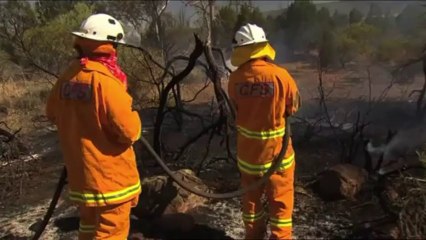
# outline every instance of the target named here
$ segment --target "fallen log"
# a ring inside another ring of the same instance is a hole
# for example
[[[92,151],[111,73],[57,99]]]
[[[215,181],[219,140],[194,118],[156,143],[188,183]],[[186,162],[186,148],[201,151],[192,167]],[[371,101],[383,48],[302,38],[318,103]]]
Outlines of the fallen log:
[[[362,188],[366,181],[368,176],[367,172],[363,169],[350,164],[339,164],[329,168],[321,173],[316,181],[312,185],[314,190],[323,200],[328,201],[332,201],[341,199],[345,198],[351,200],[355,200],[356,196]]]
[[[139,204],[134,208],[133,213],[136,216],[140,218],[155,218],[165,214],[185,213],[190,210],[205,203],[206,199],[191,193],[182,188],[169,177],[164,175],[145,178],[142,183],[143,190],[140,196]],[[186,169],[182,169],[174,172],[181,179],[192,183],[195,188],[206,191],[209,188],[190,170]]]

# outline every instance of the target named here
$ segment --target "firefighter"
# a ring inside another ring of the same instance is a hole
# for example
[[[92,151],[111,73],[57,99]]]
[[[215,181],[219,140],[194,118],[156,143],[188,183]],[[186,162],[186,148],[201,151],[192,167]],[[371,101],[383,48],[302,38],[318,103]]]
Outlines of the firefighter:
[[[130,209],[136,205],[141,191],[141,185],[136,165],[135,153],[132,147],[133,143],[139,139],[141,134],[141,121],[137,112],[132,110],[132,97],[126,92],[127,84],[126,76],[117,64],[117,45],[124,42],[124,32],[120,23],[114,18],[105,14],[95,14],[87,18],[82,24],[79,31],[71,33],[75,35],[74,46],[79,55],[61,75],[51,91],[46,108],[47,117],[57,126],[60,143],[66,168],[68,173],[69,193],[70,200],[78,204],[80,217],[79,239],[127,239],[130,223]]]
[[[298,89],[294,80],[285,69],[274,64],[275,52],[269,43],[262,28],[252,24],[248,24],[241,27],[235,34],[233,42],[233,51],[231,57],[231,64],[239,68],[231,73],[228,88],[230,98],[236,110],[237,140],[237,152],[238,166],[241,173],[241,184],[243,188],[259,180],[272,164],[274,157],[278,155],[281,149],[285,128],[286,117],[294,114],[299,109],[300,101]],[[261,201],[263,194],[266,194],[269,212],[269,221],[271,232],[270,239],[292,239],[292,214],[294,202],[294,184],[295,154],[290,141],[279,171],[275,172],[264,186],[245,194],[242,199],[243,218],[246,232],[245,239],[263,239],[266,232],[266,212]]]

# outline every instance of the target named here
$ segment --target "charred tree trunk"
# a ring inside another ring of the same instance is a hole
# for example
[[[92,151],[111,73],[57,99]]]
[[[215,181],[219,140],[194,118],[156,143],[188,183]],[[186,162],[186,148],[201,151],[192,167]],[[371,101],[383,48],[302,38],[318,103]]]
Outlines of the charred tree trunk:
[[[225,98],[223,95],[222,87],[221,82],[221,77],[219,73],[219,69],[213,55],[211,46],[208,43],[204,48],[204,53],[206,57],[209,68],[211,75],[211,79],[214,85],[214,90],[217,101],[219,105],[219,109],[221,117],[222,116],[224,116],[226,112],[226,109],[224,105],[225,103]]]
[[[166,86],[162,92],[160,99],[159,107],[157,111],[157,114],[154,127],[154,148],[157,153],[162,156],[160,136],[161,132],[161,126],[164,119],[164,110],[167,103],[168,96],[173,87],[181,81],[191,72],[195,65],[197,60],[203,52],[203,45],[201,41],[196,34],[194,35],[195,41],[195,45],[194,49],[190,55],[189,59],[188,64],[184,70],[177,75],[172,78],[172,79]]]
[[[424,97],[426,93],[426,52],[424,52],[423,57],[423,61],[422,59],[423,65],[424,83],[419,98],[417,102],[417,115],[422,119],[424,114],[425,108],[423,107]]]
[[[172,90],[173,96],[175,101],[175,105],[174,109],[173,114],[178,125],[179,130],[181,131],[183,126],[183,119],[182,112],[183,108],[179,89],[179,82]]]

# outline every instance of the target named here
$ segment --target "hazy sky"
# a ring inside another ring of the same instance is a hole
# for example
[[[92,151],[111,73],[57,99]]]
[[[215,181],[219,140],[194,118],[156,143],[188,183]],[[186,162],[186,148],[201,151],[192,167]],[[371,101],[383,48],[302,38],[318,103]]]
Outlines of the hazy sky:
[[[277,10],[281,8],[286,8],[293,1],[252,1],[254,6],[258,7],[263,11]],[[182,1],[174,0],[175,1],[170,1],[167,9],[172,12],[174,13],[179,12],[182,7],[184,7],[186,8],[184,9],[192,12],[193,10],[189,7],[185,7],[185,6],[183,2]],[[221,5],[225,5],[228,4],[228,1],[217,1],[217,4]]]
[[[283,9],[287,8],[293,1],[294,0],[282,1],[254,1],[252,0],[252,4],[257,7],[262,11],[267,11]],[[186,18],[191,19],[191,23],[194,19],[193,18],[195,15],[195,11],[192,7],[188,6],[185,6],[184,2],[181,0],[171,0],[168,4],[167,11],[171,12],[174,14],[178,14],[183,7],[186,17]],[[218,5],[226,5],[230,2],[228,1],[216,1],[217,6]],[[315,3],[332,2],[336,2],[334,1],[318,1],[312,1]]]
[[[252,0],[253,5],[257,7],[262,11],[267,11],[283,9],[289,6],[294,0],[290,0],[284,1],[285,0],[278,1],[280,0],[272,1],[256,1]],[[193,14],[195,10],[190,7],[186,7],[182,0],[171,0],[168,5],[167,10],[175,14],[179,12],[183,7],[188,18]],[[413,1],[408,0],[400,1],[374,1],[363,0],[359,1],[353,0],[346,0],[344,1],[339,1],[345,4],[343,2],[351,3],[356,3],[368,6],[373,2],[384,4],[388,3],[393,4],[398,3],[396,4],[415,2],[423,2],[418,0]],[[335,2],[340,2],[337,0],[314,0],[313,3],[317,4]],[[229,3],[229,1],[216,1],[216,4],[221,5],[225,5]]]

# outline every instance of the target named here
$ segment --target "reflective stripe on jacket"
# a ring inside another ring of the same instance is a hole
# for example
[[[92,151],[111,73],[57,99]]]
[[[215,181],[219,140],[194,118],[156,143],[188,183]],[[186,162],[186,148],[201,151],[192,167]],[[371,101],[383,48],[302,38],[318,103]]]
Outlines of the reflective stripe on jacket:
[[[240,134],[247,138],[258,139],[263,140],[272,139],[280,137],[282,138],[283,137],[285,132],[285,128],[281,128],[273,130],[261,131],[258,132],[249,130],[241,126],[237,126],[237,129],[239,133]]]

